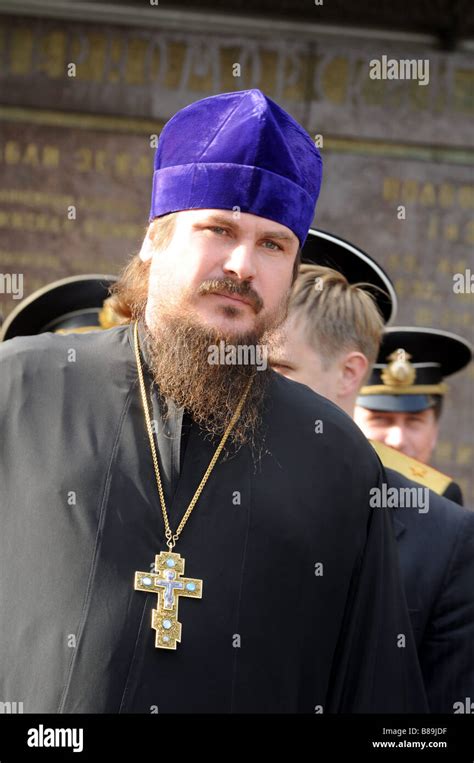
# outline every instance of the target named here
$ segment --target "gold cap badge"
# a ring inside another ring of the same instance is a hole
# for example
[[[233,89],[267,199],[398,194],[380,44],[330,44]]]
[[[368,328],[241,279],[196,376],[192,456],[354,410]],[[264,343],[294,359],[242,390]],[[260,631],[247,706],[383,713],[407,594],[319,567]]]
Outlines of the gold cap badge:
[[[393,352],[387,359],[390,362],[381,374],[381,378],[384,385],[396,387],[407,387],[412,385],[416,377],[416,370],[410,362],[411,356],[404,349],[400,348]]]

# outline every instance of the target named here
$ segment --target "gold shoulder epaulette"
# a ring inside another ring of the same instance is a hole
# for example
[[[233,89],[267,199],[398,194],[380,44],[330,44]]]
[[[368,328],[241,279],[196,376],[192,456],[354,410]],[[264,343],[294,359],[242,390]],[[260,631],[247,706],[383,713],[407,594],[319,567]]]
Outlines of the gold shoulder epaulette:
[[[370,442],[376,451],[383,465],[400,473],[406,477],[427,487],[438,494],[442,495],[448,486],[452,482],[452,478],[446,475],[430,466],[419,461],[381,442],[370,440]]]

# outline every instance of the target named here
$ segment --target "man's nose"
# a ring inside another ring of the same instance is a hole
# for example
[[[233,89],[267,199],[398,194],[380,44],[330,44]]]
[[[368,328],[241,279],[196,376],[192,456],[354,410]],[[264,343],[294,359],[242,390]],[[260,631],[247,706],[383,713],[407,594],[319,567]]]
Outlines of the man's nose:
[[[255,276],[256,272],[255,265],[255,258],[251,244],[241,243],[233,248],[231,252],[229,253],[223,266],[223,269],[226,275],[235,277],[241,280],[252,280]]]
[[[389,427],[386,433],[385,440],[385,444],[395,448],[401,448],[404,442],[404,435],[403,428],[397,425]]]

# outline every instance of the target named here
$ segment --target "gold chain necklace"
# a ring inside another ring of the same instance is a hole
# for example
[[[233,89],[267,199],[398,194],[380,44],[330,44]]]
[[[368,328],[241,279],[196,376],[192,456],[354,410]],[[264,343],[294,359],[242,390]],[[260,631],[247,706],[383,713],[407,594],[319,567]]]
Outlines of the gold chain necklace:
[[[185,559],[172,551],[201,494],[231,432],[241,413],[254,377],[250,378],[242,396],[199,485],[175,533],[171,530],[167,512],[146,393],[140,356],[138,333],[138,321],[134,323],[134,348],[142,402],[164,523],[168,549],[155,556],[154,573],[136,571],[133,589],[148,592],[152,591],[157,594],[157,609],[152,609],[152,628],[156,630],[155,647],[175,650],[181,639],[181,624],[178,619],[179,596],[202,598],[202,580],[182,577],[184,573]]]

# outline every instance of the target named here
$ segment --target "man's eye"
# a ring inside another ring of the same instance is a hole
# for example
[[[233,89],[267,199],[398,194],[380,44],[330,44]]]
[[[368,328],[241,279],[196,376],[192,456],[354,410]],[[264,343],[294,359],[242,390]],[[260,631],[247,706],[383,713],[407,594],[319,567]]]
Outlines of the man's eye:
[[[209,226],[209,228],[211,231],[220,233],[221,232],[226,232],[228,231],[220,226]]]
[[[283,250],[281,246],[270,240],[267,240],[263,243],[266,244],[271,244],[272,247],[276,247],[272,250],[274,251],[279,250]]]

